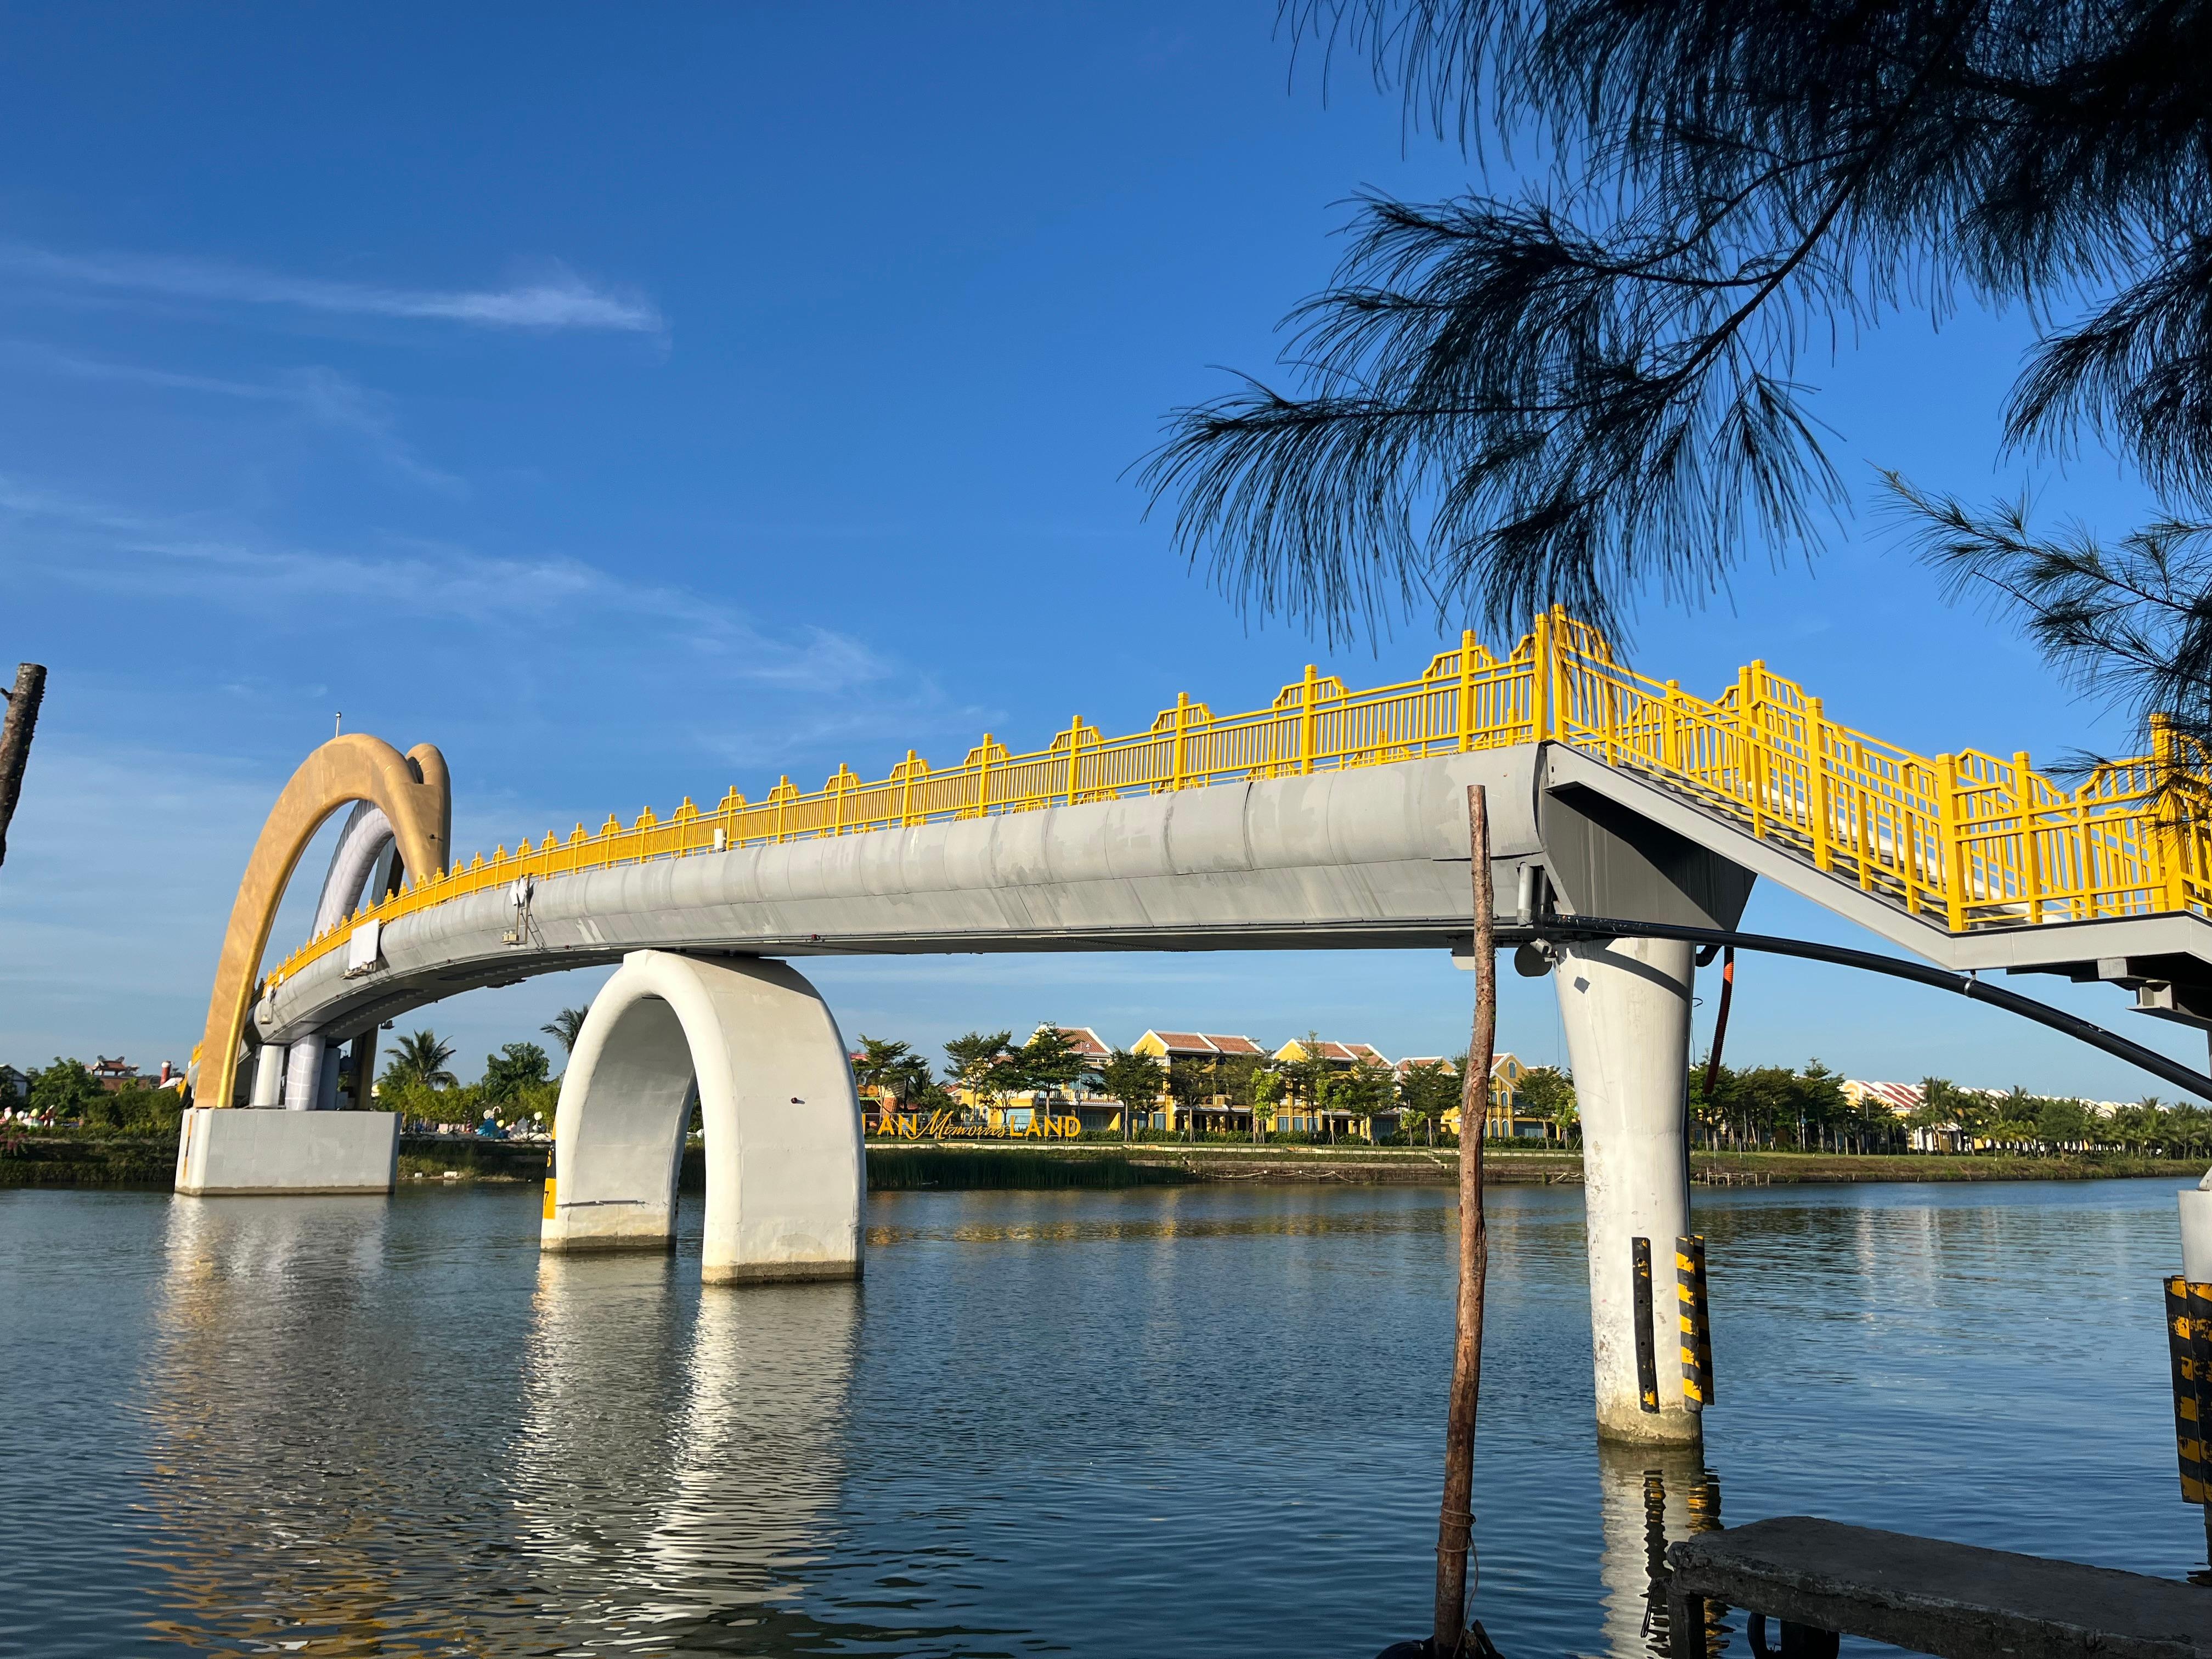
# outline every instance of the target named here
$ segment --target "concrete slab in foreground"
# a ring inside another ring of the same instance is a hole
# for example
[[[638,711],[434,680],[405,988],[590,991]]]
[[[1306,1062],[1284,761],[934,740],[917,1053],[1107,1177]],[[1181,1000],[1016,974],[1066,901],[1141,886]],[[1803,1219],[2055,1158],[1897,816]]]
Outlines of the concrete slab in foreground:
[[[196,1195],[255,1194],[389,1194],[395,1183],[399,1119],[392,1113],[196,1108],[185,1113],[180,1128],[174,1182],[177,1193]]]

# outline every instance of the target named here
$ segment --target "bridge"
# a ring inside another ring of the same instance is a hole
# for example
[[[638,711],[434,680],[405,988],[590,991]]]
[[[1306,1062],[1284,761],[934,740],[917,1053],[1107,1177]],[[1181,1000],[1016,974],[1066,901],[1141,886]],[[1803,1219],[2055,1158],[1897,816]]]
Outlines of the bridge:
[[[1499,658],[1468,634],[1411,681],[1357,691],[1310,668],[1263,709],[1223,714],[1182,696],[1142,732],[1110,737],[1078,719],[1042,749],[1016,754],[991,737],[939,770],[913,752],[872,781],[843,768],[811,793],[784,779],[756,802],[731,789],[714,803],[449,857],[450,791],[441,756],[349,735],[319,748],[287,786],[250,860],[220,959],[179,1163],[180,1189],[224,1189],[211,1164],[250,1124],[216,1108],[335,1105],[339,1043],[367,1079],[380,1024],[456,992],[582,966],[622,964],[592,1006],[563,1082],[543,1238],[550,1250],[665,1245],[673,1231],[675,1160],[695,1088],[710,1149],[704,1273],[711,1280],[857,1275],[862,1186],[857,1104],[836,1021],[793,963],[817,954],[1466,946],[1472,920],[1465,789],[1488,788],[1498,921],[1509,939],[1587,917],[1624,924],[1617,933],[1561,931],[1556,981],[1583,1112],[1600,1425],[1626,1439],[1694,1438],[1678,1379],[1662,1376],[1660,1413],[1644,1410],[1635,1368],[1630,1241],[1688,1232],[1682,1116],[1696,936],[1734,930],[1756,878],[1770,878],[1945,969],[2051,972],[2130,988],[2143,1012],[2212,1028],[2212,813],[2203,760],[2155,724],[2151,753],[2062,787],[2018,753],[1917,754],[1830,719],[1822,701],[1755,662],[1710,699],[1631,671],[1590,628],[1553,611]],[[351,805],[307,942],[260,975],[277,901],[315,828]],[[281,1121],[254,1115],[263,1143]]]

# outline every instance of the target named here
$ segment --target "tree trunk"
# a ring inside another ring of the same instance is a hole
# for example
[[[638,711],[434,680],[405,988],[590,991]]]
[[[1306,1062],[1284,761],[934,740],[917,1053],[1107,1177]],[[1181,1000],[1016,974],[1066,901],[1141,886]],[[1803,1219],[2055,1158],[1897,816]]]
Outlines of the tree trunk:
[[[1486,1265],[1486,1232],[1482,1190],[1483,1158],[1482,1120],[1495,1041],[1496,1003],[1494,925],[1486,797],[1481,786],[1470,786],[1468,793],[1471,860],[1475,1001],[1468,1072],[1462,1080],[1462,1122],[1476,1129],[1460,1136],[1458,1279],[1443,1501],[1440,1510],[1431,1649],[1440,1659],[1459,1655],[1467,1626],[1466,1587],[1472,1541],[1471,1504]]]
[[[4,718],[0,720],[0,863],[4,863],[7,831],[18,800],[28,752],[42,699],[46,671],[40,664],[20,664],[13,691],[8,699]]]

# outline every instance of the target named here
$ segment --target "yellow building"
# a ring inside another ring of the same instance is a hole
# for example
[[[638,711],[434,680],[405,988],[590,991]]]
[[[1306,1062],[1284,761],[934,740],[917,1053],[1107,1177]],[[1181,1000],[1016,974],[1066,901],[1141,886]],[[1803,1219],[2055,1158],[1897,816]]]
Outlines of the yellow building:
[[[1148,1030],[1130,1045],[1130,1053],[1149,1056],[1169,1065],[1180,1060],[1212,1066],[1224,1060],[1265,1060],[1266,1050],[1247,1036]],[[1250,1133],[1253,1109],[1249,1102],[1233,1100],[1227,1091],[1216,1093],[1185,1108],[1164,1091],[1141,1120],[1146,1126],[1176,1132],[1191,1127],[1189,1118],[1194,1111],[1198,1133]]]
[[[1394,1107],[1372,1115],[1355,1115],[1347,1111],[1316,1111],[1310,1103],[1285,1097],[1267,1109],[1273,1114],[1270,1129],[1279,1132],[1353,1135],[1370,1140],[1376,1138],[1377,1117],[1394,1126],[1398,1115]],[[1297,1038],[1283,1045],[1268,1058],[1276,1065],[1302,1064],[1318,1060],[1334,1071],[1349,1072],[1363,1067],[1373,1067],[1395,1074],[1390,1060],[1371,1044],[1340,1042],[1316,1038],[1311,1044]]]
[[[1560,1126],[1553,1120],[1539,1115],[1522,1100],[1523,1080],[1530,1069],[1510,1051],[1494,1054],[1489,1079],[1489,1108],[1485,1126],[1486,1139],[1553,1139],[1565,1138]],[[1460,1112],[1455,1108],[1443,1115],[1443,1126],[1455,1136],[1460,1133]],[[1450,1061],[1411,1059],[1399,1062],[1400,1072],[1421,1064],[1440,1064],[1448,1071],[1454,1069]]]

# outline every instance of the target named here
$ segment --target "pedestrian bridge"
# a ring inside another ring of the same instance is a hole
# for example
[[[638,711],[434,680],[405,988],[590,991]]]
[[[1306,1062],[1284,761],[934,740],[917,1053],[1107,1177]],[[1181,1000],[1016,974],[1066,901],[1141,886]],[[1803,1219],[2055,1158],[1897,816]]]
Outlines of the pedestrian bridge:
[[[1831,719],[1822,702],[1755,661],[1711,698],[1630,671],[1592,629],[1554,611],[1499,658],[1468,635],[1408,682],[1358,690],[1310,668],[1262,709],[1224,714],[1181,696],[1142,732],[1110,736],[1078,719],[1042,748],[1017,754],[988,734],[957,764],[936,769],[913,751],[875,780],[842,768],[816,791],[782,780],[757,800],[732,789],[715,800],[449,858],[450,799],[442,757],[350,735],[316,750],[288,787],[256,849],[231,921],[194,1077],[201,1103],[231,1104],[252,1059],[252,1104],[331,1104],[340,1042],[368,1076],[380,1023],[459,991],[566,969],[622,963],[572,1056],[559,1118],[561,1207],[549,1245],[665,1237],[673,1204],[668,1138],[693,1085],[732,1146],[766,1109],[746,1095],[747,1057],[782,1043],[776,1154],[843,1187],[858,1155],[793,1129],[799,1103],[853,1096],[835,1025],[792,961],[852,953],[1466,946],[1471,919],[1466,787],[1487,786],[1500,921],[1589,915],[1682,927],[1733,929],[1756,878],[1776,881],[1944,968],[2056,971],[2128,986],[2146,1010],[2202,1024],[2212,1012],[2212,821],[2203,763],[2160,725],[2151,753],[2063,787],[2017,753],[1917,754]],[[1692,968],[1688,944],[1621,939],[1569,946],[1559,987],[1583,1108],[1592,1204],[1593,1297],[1616,1276],[1610,1234],[1666,1238],[1687,1231],[1686,1199],[1644,1193],[1601,1230],[1596,1223],[1612,1151],[1638,1147],[1611,1178],[1641,1191],[1679,1139]],[[262,976],[262,957],[283,887],[317,824],[357,802],[322,892],[313,935]],[[586,1176],[585,1096],[650,1102]],[[1609,1346],[1600,1319],[1601,1417],[1606,1414]],[[758,1263],[732,1243],[727,1277]]]

